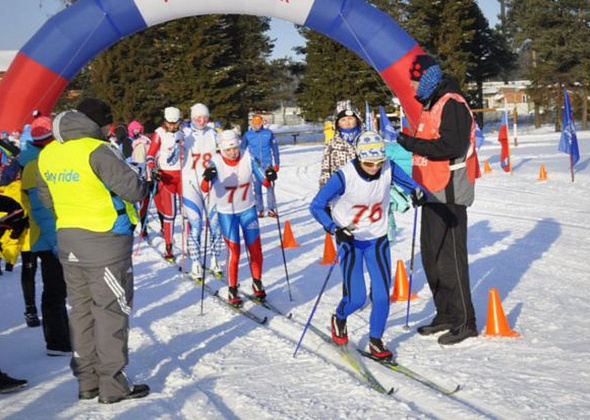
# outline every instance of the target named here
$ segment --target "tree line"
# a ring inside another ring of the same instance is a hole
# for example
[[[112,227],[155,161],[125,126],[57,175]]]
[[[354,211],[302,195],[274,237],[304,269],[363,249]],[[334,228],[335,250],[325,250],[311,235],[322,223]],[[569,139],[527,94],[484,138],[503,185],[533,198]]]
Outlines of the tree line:
[[[321,121],[333,113],[335,102],[343,98],[350,98],[360,105],[366,101],[373,107],[383,105],[392,110],[392,95],[378,73],[354,53],[323,35],[303,27],[298,28],[306,43],[297,50],[302,62],[286,59],[270,60],[274,40],[268,36],[270,18],[238,15],[207,15],[176,20],[149,29],[122,40],[92,60],[70,84],[69,89],[84,95],[96,95],[112,103],[116,119],[128,122],[132,117],[144,122],[159,123],[165,106],[178,106],[186,115],[192,103],[199,101],[208,104],[215,119],[225,125],[236,124],[246,127],[249,113],[283,109],[298,104],[306,121]],[[499,24],[492,28],[475,0],[369,0],[371,4],[387,13],[415,38],[424,50],[435,57],[445,71],[460,83],[474,109],[483,107],[483,82],[493,80],[527,79],[532,82],[528,93],[535,106],[536,125],[543,123],[541,109],[560,125],[562,86],[570,91],[574,109],[583,126],[587,128],[590,79],[590,2],[584,0],[501,0],[503,13]],[[64,95],[58,107],[71,106],[72,96]]]

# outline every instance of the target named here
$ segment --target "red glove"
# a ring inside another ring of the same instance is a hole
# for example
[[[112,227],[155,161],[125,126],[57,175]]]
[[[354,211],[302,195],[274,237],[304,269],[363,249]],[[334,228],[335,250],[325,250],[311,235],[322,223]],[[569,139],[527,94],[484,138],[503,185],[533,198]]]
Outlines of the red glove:
[[[277,163],[277,165],[274,165],[274,168],[275,172],[279,172],[280,167]]]

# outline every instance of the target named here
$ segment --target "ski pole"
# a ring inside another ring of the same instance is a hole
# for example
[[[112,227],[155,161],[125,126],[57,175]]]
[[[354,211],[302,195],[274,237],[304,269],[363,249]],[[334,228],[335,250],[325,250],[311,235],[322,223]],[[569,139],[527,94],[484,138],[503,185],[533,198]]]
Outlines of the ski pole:
[[[318,296],[310,314],[301,336],[295,350],[293,354],[293,358],[295,357],[305,335],[307,330],[311,323],[311,321],[318,306],[321,298],[324,292],[330,277],[338,259],[342,247],[340,247],[337,252],[331,265],[328,272]]]
[[[286,276],[286,280],[288,288],[289,297],[290,301],[293,301],[291,291],[288,271],[287,267],[283,240],[281,231],[280,216],[279,218],[278,206],[276,200],[276,196],[274,190],[274,183],[272,183],[270,189],[272,193],[274,199],[275,209],[278,231],[281,247],[282,255],[284,266]]]
[[[201,305],[200,310],[201,310],[200,314],[203,315],[203,306],[205,285],[206,273],[207,246],[209,226],[209,218],[208,213],[209,203],[209,199],[211,192],[211,182],[208,182],[208,190],[207,197],[205,201],[205,205],[203,210],[204,212],[205,220],[204,249],[204,253],[202,267],[202,271],[203,275],[201,287]]]
[[[154,179],[154,184],[151,191],[150,190],[150,195],[145,209],[146,213],[146,216],[143,221],[141,227],[140,234],[138,239],[137,248],[134,254],[135,256],[139,255],[140,245],[142,241],[143,237],[142,232],[144,232],[145,228],[146,228],[149,209],[150,206],[156,192],[157,187],[157,183]]]
[[[414,216],[413,229],[411,249],[410,271],[409,276],[409,287],[407,304],[407,308],[406,319],[404,327],[403,328],[405,332],[410,330],[409,324],[408,326],[411,295],[412,285],[413,270],[414,260],[414,254],[416,234],[417,225],[418,205],[415,208]]]

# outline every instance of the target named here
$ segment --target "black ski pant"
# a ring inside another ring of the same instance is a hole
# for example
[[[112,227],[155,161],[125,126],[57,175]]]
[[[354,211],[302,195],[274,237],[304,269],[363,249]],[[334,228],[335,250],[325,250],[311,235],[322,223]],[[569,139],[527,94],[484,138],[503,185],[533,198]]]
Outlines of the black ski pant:
[[[43,331],[47,349],[67,352],[71,351],[68,316],[66,306],[66,287],[62,267],[57,257],[50,251],[27,252],[21,252],[22,266],[21,281],[27,310],[30,306],[35,306],[35,278],[37,267],[37,258],[41,258],[41,273],[43,285],[43,290],[41,298],[41,308]]]
[[[432,203],[423,206],[421,221],[421,244],[422,260],[428,283],[432,293],[437,313],[433,323],[450,323],[453,329],[466,328],[476,330],[475,314],[472,302],[468,266],[467,237],[467,214],[465,206],[453,204]]]

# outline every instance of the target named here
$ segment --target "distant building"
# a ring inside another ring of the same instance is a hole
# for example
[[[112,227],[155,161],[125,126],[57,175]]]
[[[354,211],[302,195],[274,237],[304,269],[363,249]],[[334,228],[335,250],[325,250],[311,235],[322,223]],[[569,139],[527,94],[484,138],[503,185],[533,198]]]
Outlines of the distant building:
[[[530,98],[526,91],[532,82],[524,80],[521,81],[512,81],[507,83],[501,82],[483,82],[483,108],[494,108],[498,110],[503,110],[506,104],[509,111],[513,111],[516,106],[517,113],[521,115],[528,114],[534,111],[534,103],[530,101]]]

